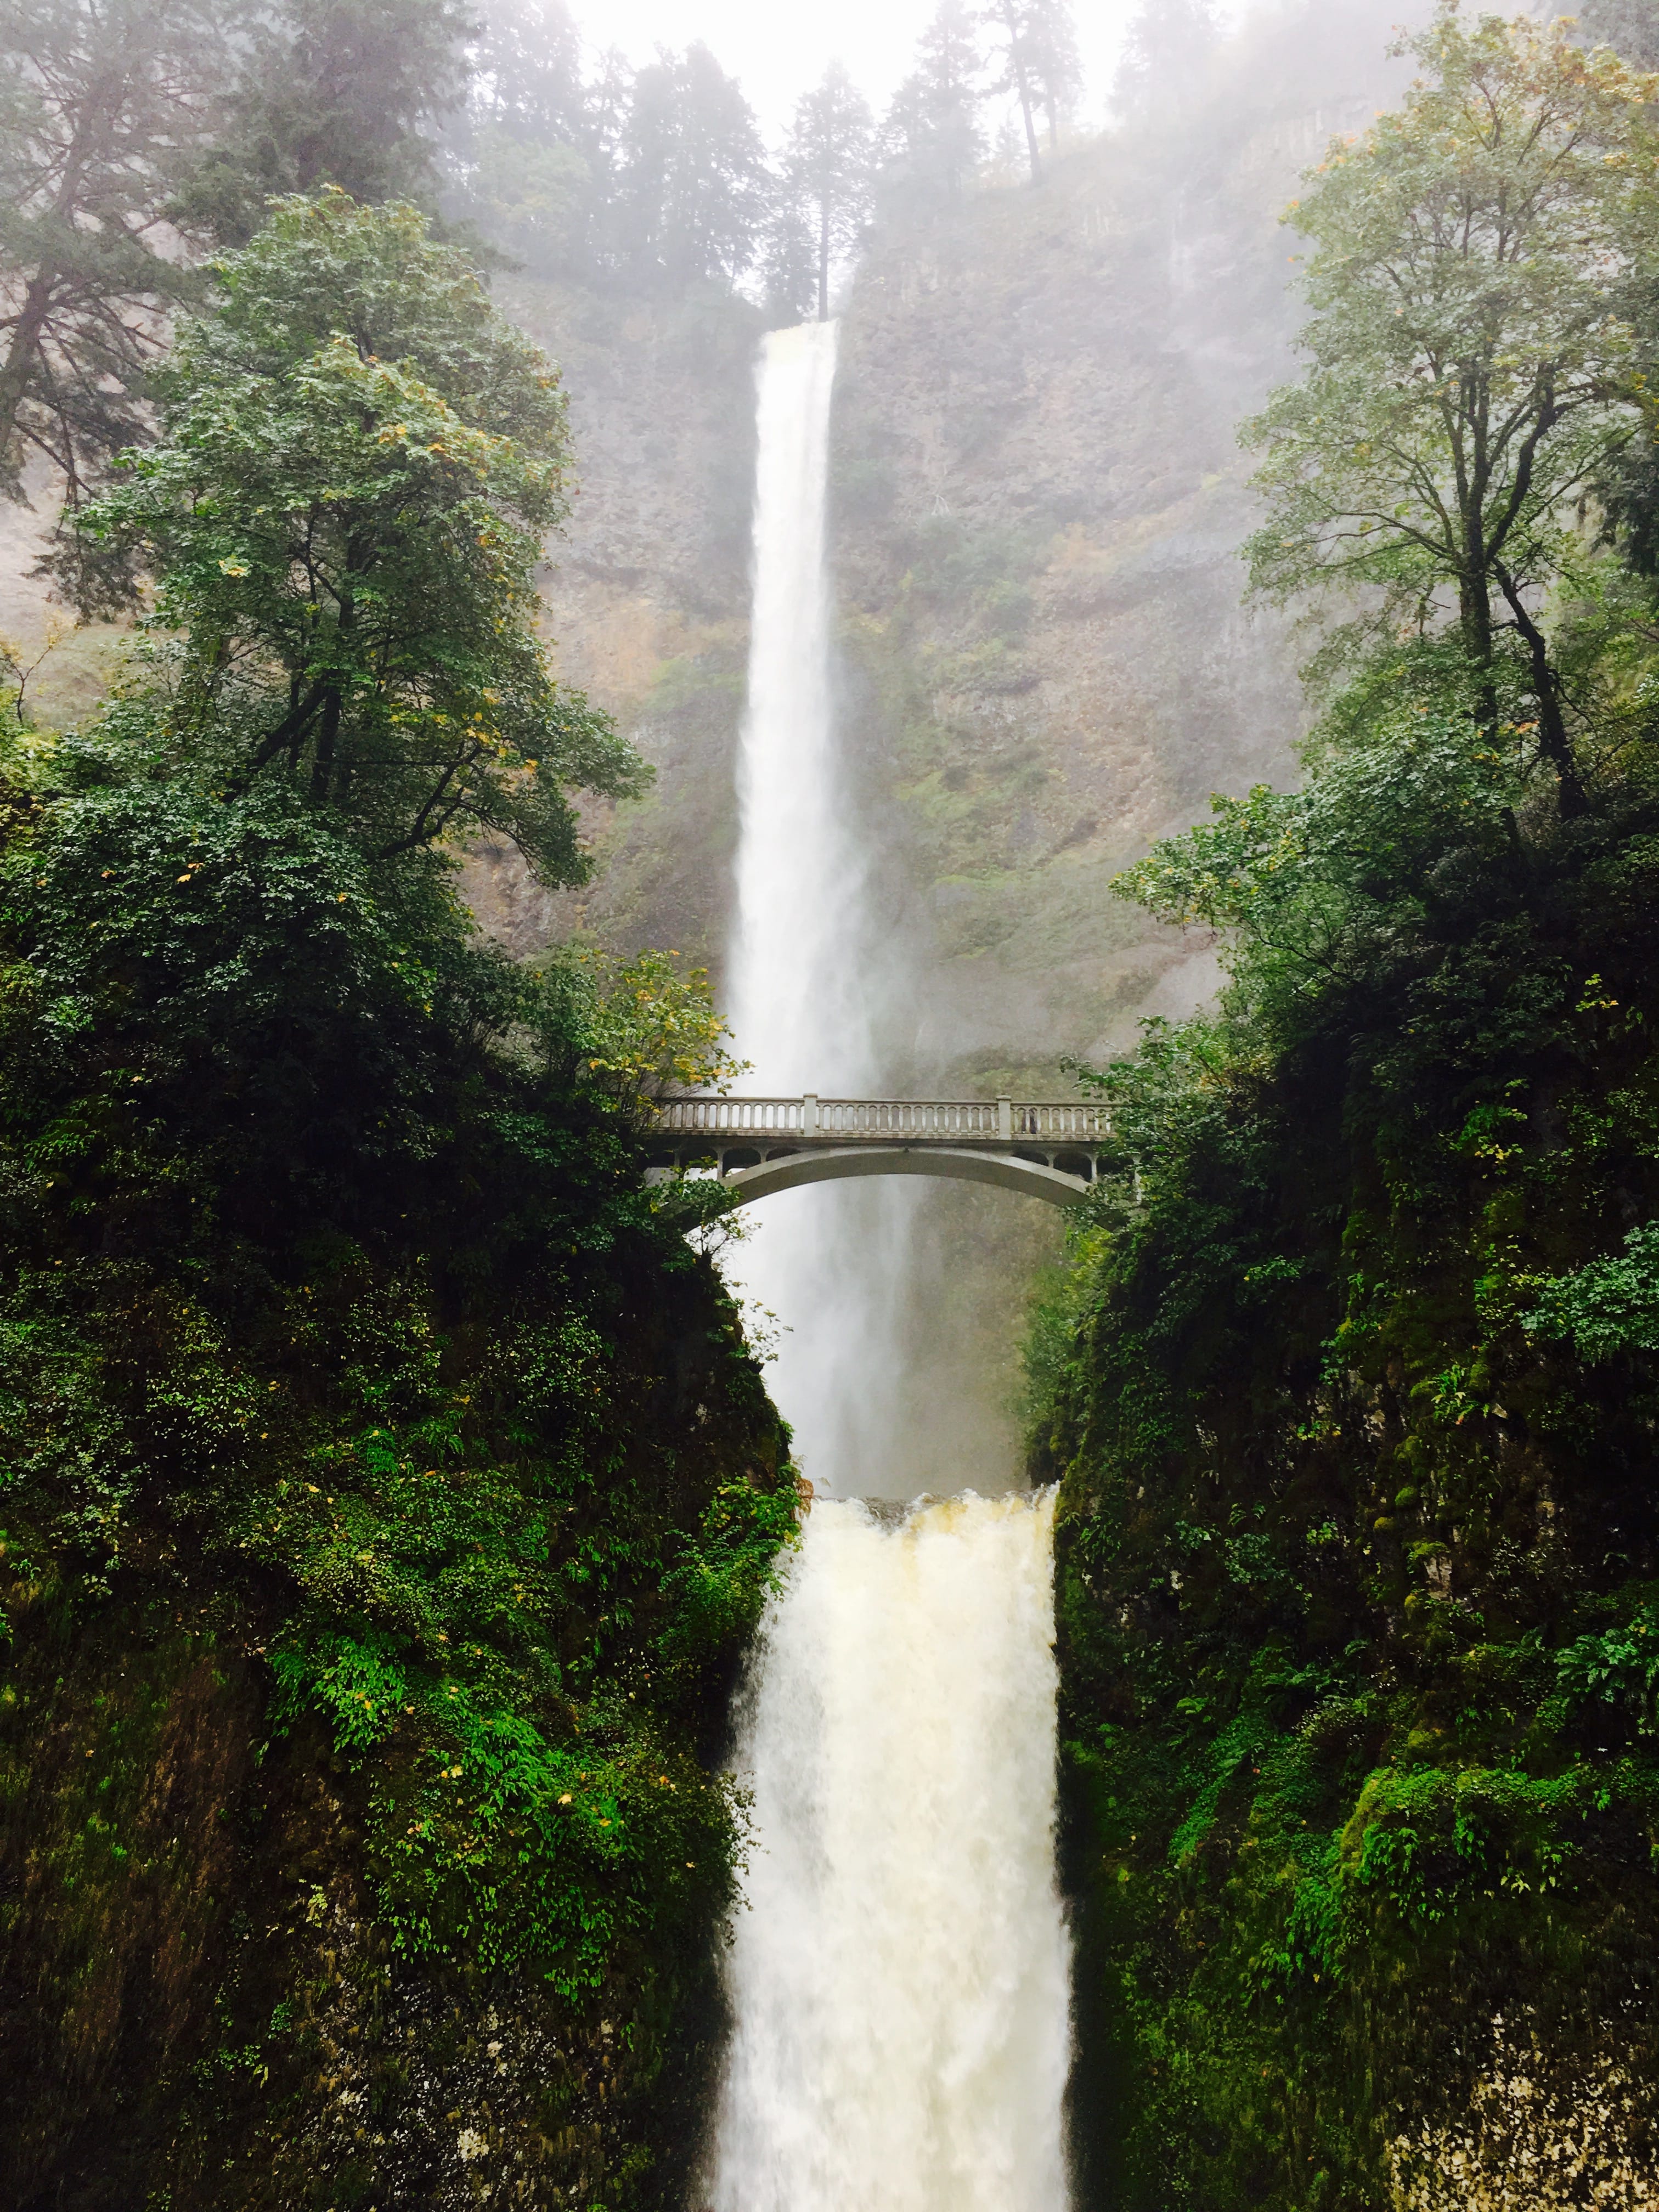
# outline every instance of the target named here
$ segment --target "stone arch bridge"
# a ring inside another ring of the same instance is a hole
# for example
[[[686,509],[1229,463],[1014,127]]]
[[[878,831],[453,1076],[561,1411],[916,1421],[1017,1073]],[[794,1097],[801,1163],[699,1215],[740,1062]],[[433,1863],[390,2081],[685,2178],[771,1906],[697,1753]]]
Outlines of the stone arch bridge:
[[[672,1097],[661,1103],[652,1139],[651,1168],[657,1176],[710,1166],[730,1191],[732,1207],[805,1184],[871,1175],[922,1175],[992,1184],[1066,1206],[1086,1197],[1096,1172],[1098,1151],[1110,1135],[1109,1110],[1095,1105],[1013,1101],[903,1101],[831,1098],[808,1094],[799,1097]]]

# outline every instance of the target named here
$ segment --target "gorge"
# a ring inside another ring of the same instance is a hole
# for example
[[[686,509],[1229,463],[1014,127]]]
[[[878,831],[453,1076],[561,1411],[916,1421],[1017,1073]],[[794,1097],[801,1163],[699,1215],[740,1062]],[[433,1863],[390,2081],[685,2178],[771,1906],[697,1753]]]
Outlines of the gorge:
[[[6,543],[0,878],[0,2201],[23,2212],[1639,2212],[1659,2203],[1659,468],[1655,0],[1586,0],[1583,22],[1358,0],[1139,0],[1104,127],[1070,108],[1063,0],[939,5],[879,125],[833,70],[775,147],[706,46],[599,56],[556,0],[496,0],[477,27],[436,0],[264,0],[257,38],[216,0],[125,0],[119,41],[92,0],[6,17],[3,467],[23,506]],[[945,1141],[1001,1181],[790,1173],[835,1131],[870,1146]]]

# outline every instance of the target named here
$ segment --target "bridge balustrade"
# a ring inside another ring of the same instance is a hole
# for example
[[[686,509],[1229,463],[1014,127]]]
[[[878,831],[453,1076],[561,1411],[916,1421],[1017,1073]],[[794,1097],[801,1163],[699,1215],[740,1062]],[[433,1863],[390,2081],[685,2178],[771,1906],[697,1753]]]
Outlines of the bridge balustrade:
[[[1110,1136],[1110,1111],[1103,1106],[1067,1102],[896,1100],[834,1098],[806,1094],[799,1097],[672,1097],[660,1103],[658,1131],[665,1136],[705,1136],[724,1140],[935,1144],[1036,1142],[1049,1145],[1095,1146]]]

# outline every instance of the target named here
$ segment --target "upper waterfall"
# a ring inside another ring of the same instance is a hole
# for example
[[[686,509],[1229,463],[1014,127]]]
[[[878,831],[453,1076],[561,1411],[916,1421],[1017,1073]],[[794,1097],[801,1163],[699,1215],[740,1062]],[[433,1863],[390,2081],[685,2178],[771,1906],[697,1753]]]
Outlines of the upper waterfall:
[[[739,771],[740,836],[729,1000],[734,1032],[763,1090],[866,1089],[874,1076],[870,1018],[854,947],[863,874],[835,745],[825,537],[830,408],[836,362],[837,325],[829,321],[775,331],[766,337],[758,379],[751,639]]]

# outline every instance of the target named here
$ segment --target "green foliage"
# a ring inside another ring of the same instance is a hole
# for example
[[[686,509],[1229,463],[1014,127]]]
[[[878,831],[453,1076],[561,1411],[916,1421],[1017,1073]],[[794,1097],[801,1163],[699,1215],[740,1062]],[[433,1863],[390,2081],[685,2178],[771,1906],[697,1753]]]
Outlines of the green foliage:
[[[1551,2065],[1584,2063],[1648,2003],[1659,1963],[1652,1585],[1659,1559],[1651,1471],[1659,1382],[1650,1342],[1649,1230],[1620,1239],[1620,1209],[1659,1210],[1651,1176],[1659,1090],[1651,1042],[1654,877],[1646,812],[1509,857],[1502,836],[1458,860],[1462,802],[1443,815],[1443,850],[1366,912],[1327,817],[1324,775],[1294,801],[1261,797],[1137,874],[1163,900],[1191,899],[1239,932],[1233,988],[1217,1018],[1150,1032],[1139,1055],[1102,1073],[1117,1147],[1067,1275],[1049,1291],[1031,1348],[1035,1472],[1060,1478],[1060,1608],[1072,1882],[1079,1902],[1086,2072],[1103,2102],[1087,2199],[1135,2207],[1383,2204],[1387,2142],[1457,2106],[1495,2015],[1531,2011]],[[1355,785],[1337,773],[1331,800],[1339,824]]]
[[[566,513],[565,406],[550,363],[492,311],[463,257],[431,241],[412,209],[368,210],[331,194],[283,204],[252,246],[220,264],[216,309],[185,330],[163,384],[162,436],[125,459],[131,482],[86,510],[82,532],[108,557],[141,561],[159,580],[152,628],[183,642],[161,662],[164,677],[110,718],[109,736],[234,790],[259,775],[305,783],[310,804],[331,809],[365,850],[381,858],[486,827],[511,836],[550,880],[574,880],[584,870],[565,786],[624,793],[643,781],[638,759],[582,697],[557,690],[535,623],[541,533]]]
[[[1621,1254],[1593,1261],[1547,1288],[1524,1324],[1533,1334],[1571,1339],[1580,1360],[1596,1364],[1626,1352],[1659,1352],[1659,1224],[1647,1224],[1628,1233]],[[1586,989],[1598,988],[1600,977],[1590,977]]]
[[[164,435],[90,521],[106,543],[142,546],[155,573],[158,643],[142,681],[74,736],[19,732],[0,758],[0,1982],[23,1995],[0,2016],[9,2114],[0,2197],[208,2208],[427,2201],[479,2144],[543,2196],[628,2207],[672,2197],[688,2169],[714,2051],[714,1934],[732,1899],[744,1801],[719,1762],[729,1689],[794,1522],[786,1443],[731,1301],[644,1186],[654,1092],[726,1068],[705,976],[650,952],[623,967],[579,951],[518,967],[483,944],[457,896],[442,831],[495,822],[556,875],[580,868],[564,780],[627,787],[635,764],[599,719],[555,691],[532,623],[536,532],[563,510],[563,408],[551,373],[408,209],[367,211],[333,194],[283,204],[250,248],[220,265],[216,307],[185,335],[164,395]]]
[[[463,43],[474,27],[457,0],[283,0],[253,21],[210,148],[191,167],[173,210],[179,221],[222,245],[244,245],[259,230],[271,199],[334,187],[364,203],[413,200],[428,209],[435,199],[434,147],[423,129],[459,106],[467,79]]]
[[[1583,565],[1583,499],[1644,428],[1647,404],[1633,319],[1653,283],[1650,84],[1603,47],[1586,55],[1571,42],[1570,23],[1544,28],[1488,15],[1468,26],[1444,3],[1430,27],[1406,44],[1426,71],[1399,111],[1382,116],[1363,138],[1334,143],[1290,217],[1316,246],[1304,280],[1315,314],[1303,333],[1310,373],[1277,392],[1243,435],[1267,455],[1255,480],[1273,504],[1247,550],[1256,587],[1281,601],[1331,582],[1361,591],[1360,606],[1327,658],[1391,633],[1438,631],[1449,595],[1469,663],[1481,672],[1514,649],[1535,698],[1538,738],[1573,805],[1578,787],[1562,686],[1536,599]],[[1499,719],[1495,698],[1483,712],[1490,732]]]
[[[1126,2212],[1318,2212],[1504,2198],[1507,2134],[1469,2148],[1519,2021],[1532,2051],[1534,2116],[1570,2112],[1575,2081],[1648,2084],[1604,2118],[1608,2171],[1650,2171],[1659,2124],[1651,2024],[1659,1972],[1659,1761],[1654,1757],[1656,1355],[1658,850],[1650,586],[1588,550],[1581,489],[1643,419],[1634,331],[1608,306],[1646,253],[1647,84],[1551,31],[1442,12],[1415,45],[1426,79],[1358,146],[1334,149],[1297,219],[1316,237],[1310,370],[1258,422],[1274,511],[1252,546],[1259,583],[1285,596],[1330,581],[1372,591],[1369,617],[1325,660],[1347,676],[1309,742],[1303,788],[1215,799],[1211,822],[1158,845],[1118,887],[1165,921],[1219,932],[1229,980],[1215,1011],[1182,1024],[1149,1024],[1139,1054],[1081,1077],[1113,1106],[1113,1144],[1069,1268],[1046,1292],[1030,1353],[1034,1472],[1061,1482],[1057,1530],[1068,1878],[1078,1906],[1081,2060],[1097,2114],[1084,2141],[1084,2201]],[[1569,2153],[1547,2128],[1527,2154],[1551,2174]],[[1491,625],[1501,599],[1522,649]]]
[[[618,1035],[649,1065],[632,978],[620,1007],[482,952],[430,862],[388,877],[280,785],[216,801],[152,781],[66,795],[23,811],[0,874],[2,1499],[13,1679],[40,1705],[40,1667],[64,1637],[82,1650],[101,1617],[149,1601],[217,1632],[268,1684],[265,1723],[302,1763],[318,1730],[362,1826],[366,1905],[401,1968],[526,1977],[563,2006],[689,1970],[728,1894],[739,1811],[728,1784],[702,1763],[794,1510],[776,1429],[733,1314],[640,1188],[641,1112],[619,1072]],[[26,2105],[59,2046],[37,2025],[35,2055],[14,2057]],[[43,1934],[23,1910],[0,1925],[16,1974]],[[713,1025],[695,990],[675,1018]]]

